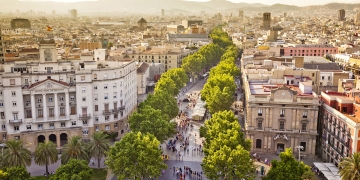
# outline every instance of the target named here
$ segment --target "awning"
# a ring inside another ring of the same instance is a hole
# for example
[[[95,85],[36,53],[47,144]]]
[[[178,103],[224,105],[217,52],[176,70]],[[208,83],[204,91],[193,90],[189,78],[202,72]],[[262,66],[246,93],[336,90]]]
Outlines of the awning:
[[[320,171],[321,171],[327,180],[341,180],[341,178],[338,172],[339,170],[334,164],[330,163],[326,163],[314,162],[315,167]]]

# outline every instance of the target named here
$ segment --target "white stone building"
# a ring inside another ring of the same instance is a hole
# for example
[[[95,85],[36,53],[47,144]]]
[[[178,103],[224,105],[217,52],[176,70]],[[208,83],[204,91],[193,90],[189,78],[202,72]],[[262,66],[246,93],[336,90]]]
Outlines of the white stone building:
[[[128,117],[136,107],[137,103],[136,63],[133,61],[120,62],[116,61],[98,61],[95,59],[91,61],[71,60],[58,60],[54,41],[48,40],[40,42],[39,50],[40,56],[40,60],[29,60],[23,59],[12,61],[6,61],[2,66],[0,74],[0,122],[1,126],[0,133],[3,141],[10,139],[21,139],[27,144],[30,151],[34,151],[38,143],[47,140],[53,141],[59,149],[66,143],[69,138],[75,135],[81,136],[85,141],[89,139],[89,135],[96,131],[106,131],[117,132],[119,138],[129,130],[127,120]]]

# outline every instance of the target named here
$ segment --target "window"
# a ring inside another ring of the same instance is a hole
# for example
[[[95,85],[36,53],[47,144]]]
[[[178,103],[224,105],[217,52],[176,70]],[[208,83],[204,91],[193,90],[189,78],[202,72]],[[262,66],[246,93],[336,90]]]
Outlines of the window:
[[[302,123],[302,129],[301,130],[306,132],[307,128],[307,123]]]
[[[262,110],[264,109],[260,108],[258,110],[258,116],[262,116]]]
[[[302,151],[306,151],[306,142],[300,142],[300,146],[304,147],[303,148],[299,150]]]
[[[108,79],[108,76],[106,72],[104,75],[104,79]]]
[[[82,87],[81,90],[82,93],[85,93],[86,91],[86,87]]]
[[[87,121],[82,121],[83,125],[87,125]]]
[[[259,120],[257,126],[258,129],[262,129],[262,122],[263,121]]]
[[[98,95],[96,93],[94,96],[94,100],[97,101],[98,99]]]
[[[105,120],[108,121],[110,118],[110,116],[105,116]]]
[[[15,79],[10,79],[10,85],[15,85]]]
[[[14,131],[19,131],[19,126],[14,126]]]
[[[104,86],[104,89],[107,89],[108,87],[108,85],[106,83]]]
[[[14,101],[15,102],[12,102],[13,107],[16,107],[17,105],[18,104]]]
[[[38,124],[38,130],[42,130],[43,128],[43,124]]]
[[[61,122],[61,127],[65,127],[65,125],[66,127],[65,122]]]
[[[116,88],[117,84],[115,83],[114,82],[113,87]]]
[[[84,82],[85,80],[85,76],[81,76],[81,82]]]
[[[257,149],[261,149],[262,141],[261,139],[256,139],[256,147]]]
[[[16,92],[14,91],[11,92],[12,96],[16,96]]]
[[[99,117],[95,117],[95,121],[98,122],[99,121]]]
[[[303,118],[307,118],[307,114],[308,112],[307,111],[303,111]]]
[[[0,107],[3,107],[4,106],[3,102],[0,102]]]
[[[6,125],[2,124],[4,125],[1,125],[1,129],[4,129],[2,130],[6,129]]]
[[[105,130],[110,130],[110,126],[108,125],[106,125],[105,128]]]
[[[0,95],[3,95],[3,93],[4,92],[0,91]]]
[[[116,99],[117,95],[117,93],[115,91],[113,94],[113,98]]]
[[[72,126],[75,126],[76,125],[76,121],[72,121]]]
[[[5,117],[4,112],[0,112],[1,119],[4,119]]]
[[[95,109],[94,107],[95,111],[98,111],[98,105],[95,105]]]
[[[65,116],[65,108],[61,107],[63,108],[60,108],[60,116]]]
[[[105,93],[104,95],[104,99],[108,99],[108,93]]]
[[[49,108],[49,117],[54,117],[54,108]]]
[[[48,100],[48,102],[53,102],[53,98],[51,97],[49,97]]]
[[[71,95],[70,100],[74,101],[76,99],[74,98],[76,97],[72,96]]]
[[[82,133],[83,131],[83,135],[88,135],[88,130],[83,130]]]
[[[49,126],[50,129],[54,129],[54,123],[50,123]]]
[[[316,76],[315,75],[315,73],[312,73],[312,77]]]
[[[320,77],[322,78],[323,81],[325,77],[324,76]]]
[[[280,109],[280,117],[284,117],[285,113],[285,109]]]
[[[279,127],[279,129],[284,130],[285,128],[285,122],[280,122]]]
[[[99,126],[95,126],[96,131],[99,131]]]
[[[60,101],[64,101],[64,97],[62,95],[60,98]]]
[[[94,89],[97,90],[97,86],[94,86]]]
[[[331,76],[328,76],[328,80],[332,79],[331,78]]]
[[[94,74],[93,77],[94,80],[98,79],[97,78],[97,74]]]
[[[38,118],[43,118],[43,109],[38,109]]]
[[[86,97],[82,97],[82,101],[85,102],[86,102]]]

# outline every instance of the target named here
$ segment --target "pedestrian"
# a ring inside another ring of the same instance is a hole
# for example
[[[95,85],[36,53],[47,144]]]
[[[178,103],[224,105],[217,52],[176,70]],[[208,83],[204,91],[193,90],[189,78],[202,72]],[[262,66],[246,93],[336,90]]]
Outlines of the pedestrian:
[[[173,167],[173,170],[175,174],[175,167]]]
[[[94,166],[94,159],[92,157],[91,161],[93,166]]]

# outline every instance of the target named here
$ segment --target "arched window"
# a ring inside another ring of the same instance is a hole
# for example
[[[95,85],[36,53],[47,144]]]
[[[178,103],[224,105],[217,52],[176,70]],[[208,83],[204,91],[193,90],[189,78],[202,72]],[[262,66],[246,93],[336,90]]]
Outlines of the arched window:
[[[256,147],[257,149],[261,149],[262,144],[262,140],[260,139],[256,139]]]
[[[93,77],[96,81],[97,78],[97,74],[94,74]]]

